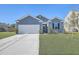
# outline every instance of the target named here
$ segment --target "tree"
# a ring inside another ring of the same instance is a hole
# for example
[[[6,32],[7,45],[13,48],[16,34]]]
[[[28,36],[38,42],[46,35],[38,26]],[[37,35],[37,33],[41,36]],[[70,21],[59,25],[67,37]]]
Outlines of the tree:
[[[9,31],[12,32],[16,32],[15,24],[11,24],[9,28]]]
[[[11,24],[11,27],[15,28],[15,24]]]
[[[65,19],[64,26],[66,32],[71,32],[75,31],[75,32],[79,29],[78,24],[78,19],[79,15],[78,14],[79,12],[75,11],[71,11],[71,13],[70,11],[68,15]]]
[[[73,10],[70,16],[70,20],[69,21],[71,26],[74,26],[72,27],[76,26],[77,22],[76,14]]]

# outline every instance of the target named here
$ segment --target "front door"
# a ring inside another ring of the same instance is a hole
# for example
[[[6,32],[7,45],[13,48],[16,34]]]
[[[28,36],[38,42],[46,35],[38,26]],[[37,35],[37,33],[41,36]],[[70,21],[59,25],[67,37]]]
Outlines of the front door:
[[[47,24],[43,24],[43,33],[48,33],[48,29]]]

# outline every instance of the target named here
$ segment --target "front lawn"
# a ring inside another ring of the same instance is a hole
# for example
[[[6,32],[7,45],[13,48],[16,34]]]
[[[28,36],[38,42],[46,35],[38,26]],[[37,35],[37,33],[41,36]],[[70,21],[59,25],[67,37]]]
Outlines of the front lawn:
[[[0,32],[0,39],[5,38],[10,36],[15,35],[15,32]]]
[[[74,33],[73,35],[71,34],[40,34],[40,41],[39,54],[42,55],[66,55],[70,54],[71,55],[75,54],[79,54],[79,33]]]

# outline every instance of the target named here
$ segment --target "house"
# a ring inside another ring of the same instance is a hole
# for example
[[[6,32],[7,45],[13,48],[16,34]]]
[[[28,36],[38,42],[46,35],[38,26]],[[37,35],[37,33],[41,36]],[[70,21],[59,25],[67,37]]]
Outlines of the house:
[[[51,19],[48,19],[45,17],[41,15],[39,15],[35,17],[33,17],[29,15],[30,16],[26,16],[21,18],[16,21],[16,23],[17,33],[22,34],[32,34],[45,33],[50,33],[59,32],[63,32],[64,31],[63,28],[63,21],[60,19],[56,17],[50,20]]]
[[[65,32],[79,32],[79,11],[70,11],[66,17],[65,16],[64,24],[64,28]]]
[[[0,32],[8,32],[9,30],[9,25],[4,23],[0,23]]]

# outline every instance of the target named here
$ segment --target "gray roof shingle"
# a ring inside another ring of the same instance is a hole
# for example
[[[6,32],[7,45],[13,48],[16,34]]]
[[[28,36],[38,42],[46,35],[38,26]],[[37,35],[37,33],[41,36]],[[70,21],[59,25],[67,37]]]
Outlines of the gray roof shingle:
[[[39,16],[35,16],[44,22],[47,22],[49,19],[41,15],[37,15]]]

